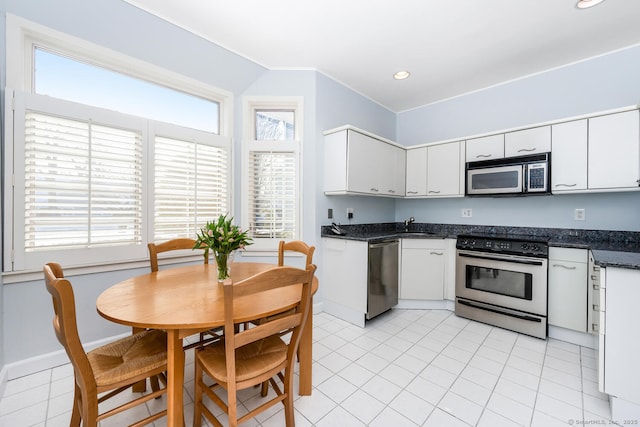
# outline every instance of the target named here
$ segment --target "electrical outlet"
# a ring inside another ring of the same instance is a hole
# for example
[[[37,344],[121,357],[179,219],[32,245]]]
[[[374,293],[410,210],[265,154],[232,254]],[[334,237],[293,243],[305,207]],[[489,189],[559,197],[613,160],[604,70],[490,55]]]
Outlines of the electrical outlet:
[[[579,208],[574,210],[574,220],[579,221],[584,221],[586,213],[584,208]]]
[[[348,220],[349,219],[353,219],[354,213],[354,212],[353,208],[347,208],[346,211]]]
[[[472,209],[470,208],[463,208],[461,212],[461,217],[466,218],[471,218],[472,216]]]

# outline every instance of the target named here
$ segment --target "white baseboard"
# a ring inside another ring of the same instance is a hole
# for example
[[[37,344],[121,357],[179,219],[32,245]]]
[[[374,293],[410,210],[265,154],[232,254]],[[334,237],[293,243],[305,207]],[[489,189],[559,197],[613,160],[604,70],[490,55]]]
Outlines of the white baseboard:
[[[548,333],[549,338],[559,339],[558,340],[593,349],[598,349],[598,336],[588,333],[575,331],[555,326],[549,325]]]

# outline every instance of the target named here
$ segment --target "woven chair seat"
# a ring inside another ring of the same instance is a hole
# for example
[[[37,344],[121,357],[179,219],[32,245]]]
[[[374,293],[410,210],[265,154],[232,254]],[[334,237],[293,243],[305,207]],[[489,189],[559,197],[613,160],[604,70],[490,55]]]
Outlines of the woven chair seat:
[[[280,365],[286,361],[288,347],[278,336],[272,336],[246,345],[236,350],[236,380],[240,382],[255,377]],[[223,382],[227,382],[227,376],[224,341],[219,342],[206,347],[199,353],[200,361],[204,367],[211,372],[211,374]]]
[[[128,382],[132,378],[149,371],[166,365],[167,356],[166,349],[167,338],[165,332],[157,330],[149,330],[132,335],[112,343],[97,348],[87,353],[87,357],[95,375],[97,386],[99,387]]]

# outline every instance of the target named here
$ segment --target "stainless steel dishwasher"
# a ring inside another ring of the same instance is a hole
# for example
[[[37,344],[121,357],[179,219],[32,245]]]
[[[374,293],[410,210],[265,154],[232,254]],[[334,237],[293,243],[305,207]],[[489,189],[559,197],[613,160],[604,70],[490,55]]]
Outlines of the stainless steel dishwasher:
[[[390,309],[398,303],[398,289],[399,239],[369,243],[368,256],[368,291],[366,320],[368,320]]]

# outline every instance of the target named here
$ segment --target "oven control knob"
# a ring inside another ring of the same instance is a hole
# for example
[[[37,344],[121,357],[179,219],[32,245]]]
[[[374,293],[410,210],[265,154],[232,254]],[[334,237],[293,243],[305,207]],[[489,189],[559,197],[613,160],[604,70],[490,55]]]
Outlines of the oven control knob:
[[[521,247],[523,250],[527,250],[529,249],[529,245],[527,243],[523,243],[521,246]]]
[[[538,245],[533,245],[532,249],[534,252],[538,252],[540,249]]]

